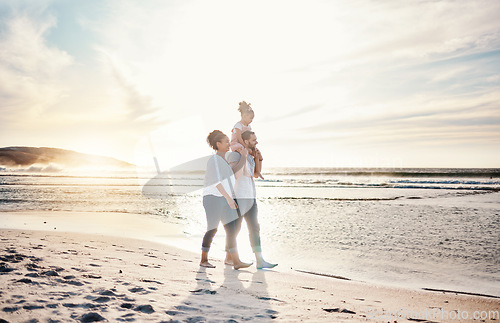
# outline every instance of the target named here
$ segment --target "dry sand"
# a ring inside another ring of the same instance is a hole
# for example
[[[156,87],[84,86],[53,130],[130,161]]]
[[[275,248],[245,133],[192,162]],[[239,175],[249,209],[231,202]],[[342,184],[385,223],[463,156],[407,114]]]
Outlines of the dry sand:
[[[254,266],[244,270],[235,270],[215,259],[216,269],[199,268],[199,255],[167,245],[144,240],[71,232],[22,230],[9,228],[1,230],[0,273],[0,322],[91,322],[99,320],[133,322],[151,321],[156,322],[231,322],[254,321],[293,322],[297,321],[328,322],[360,321],[385,322],[426,321],[442,322],[477,315],[495,315],[499,322],[500,299],[496,298],[417,290],[400,289],[297,272],[277,267],[273,270],[257,270]],[[0,213],[0,228],[5,223]],[[389,315],[398,311],[403,317]]]

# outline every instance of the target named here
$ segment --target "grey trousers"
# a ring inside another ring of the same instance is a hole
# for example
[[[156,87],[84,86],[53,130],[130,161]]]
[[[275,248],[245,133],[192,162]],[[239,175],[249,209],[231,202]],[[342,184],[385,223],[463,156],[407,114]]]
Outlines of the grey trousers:
[[[217,231],[218,226],[221,220],[222,221],[226,234],[226,251],[231,252],[229,253],[237,252],[237,245],[236,238],[241,226],[241,221],[238,226],[238,222],[239,216],[238,211],[230,208],[225,198],[211,195],[203,196],[203,203],[207,219],[207,229],[202,242],[202,251],[208,252],[214,237]]]

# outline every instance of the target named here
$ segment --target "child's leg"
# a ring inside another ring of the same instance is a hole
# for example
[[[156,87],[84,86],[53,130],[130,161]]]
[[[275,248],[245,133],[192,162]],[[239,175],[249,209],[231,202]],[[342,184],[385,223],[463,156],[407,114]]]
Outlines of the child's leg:
[[[261,154],[259,150],[257,149],[256,148],[253,154],[253,155],[255,163],[255,172],[254,177],[264,179],[262,175],[261,176],[262,167],[262,163],[263,159]]]
[[[263,179],[264,179],[261,173],[262,167],[262,160],[257,157],[256,159],[255,157],[256,168],[255,177],[257,177]]]
[[[242,145],[238,142],[231,144],[230,147],[231,151],[235,151],[239,152],[244,148],[243,145]]]
[[[260,149],[259,151],[256,147],[256,151],[258,155],[258,159],[261,161],[263,161],[263,157],[260,151]]]

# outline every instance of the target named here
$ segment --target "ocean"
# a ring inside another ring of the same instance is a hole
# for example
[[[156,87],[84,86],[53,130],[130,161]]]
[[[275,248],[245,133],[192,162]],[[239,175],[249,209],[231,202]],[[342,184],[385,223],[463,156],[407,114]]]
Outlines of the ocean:
[[[279,263],[278,268],[298,270],[399,287],[439,289],[500,296],[500,169],[426,169],[338,168],[273,168],[264,173],[265,180],[257,180],[258,207],[264,256],[270,261]],[[80,172],[61,171],[47,172],[32,167],[26,170],[0,170],[0,211],[73,211],[133,213],[156,218],[160,221],[182,226],[187,249],[197,252],[206,226],[201,194],[203,173],[195,172],[153,176],[133,171]],[[243,260],[253,260],[246,232],[244,228],[238,238],[240,253]],[[214,255],[222,256],[224,247],[224,232],[220,226],[212,248]],[[145,182],[155,189],[144,189]]]

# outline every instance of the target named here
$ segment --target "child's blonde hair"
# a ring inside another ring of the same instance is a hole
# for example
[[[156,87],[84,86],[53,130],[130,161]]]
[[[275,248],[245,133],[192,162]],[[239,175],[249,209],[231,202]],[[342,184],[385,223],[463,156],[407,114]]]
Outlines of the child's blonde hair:
[[[246,101],[241,101],[240,103],[239,101],[239,106],[238,110],[241,114],[242,116],[245,114],[249,114],[254,115],[254,112],[250,105],[252,104],[248,103],[244,102]]]

